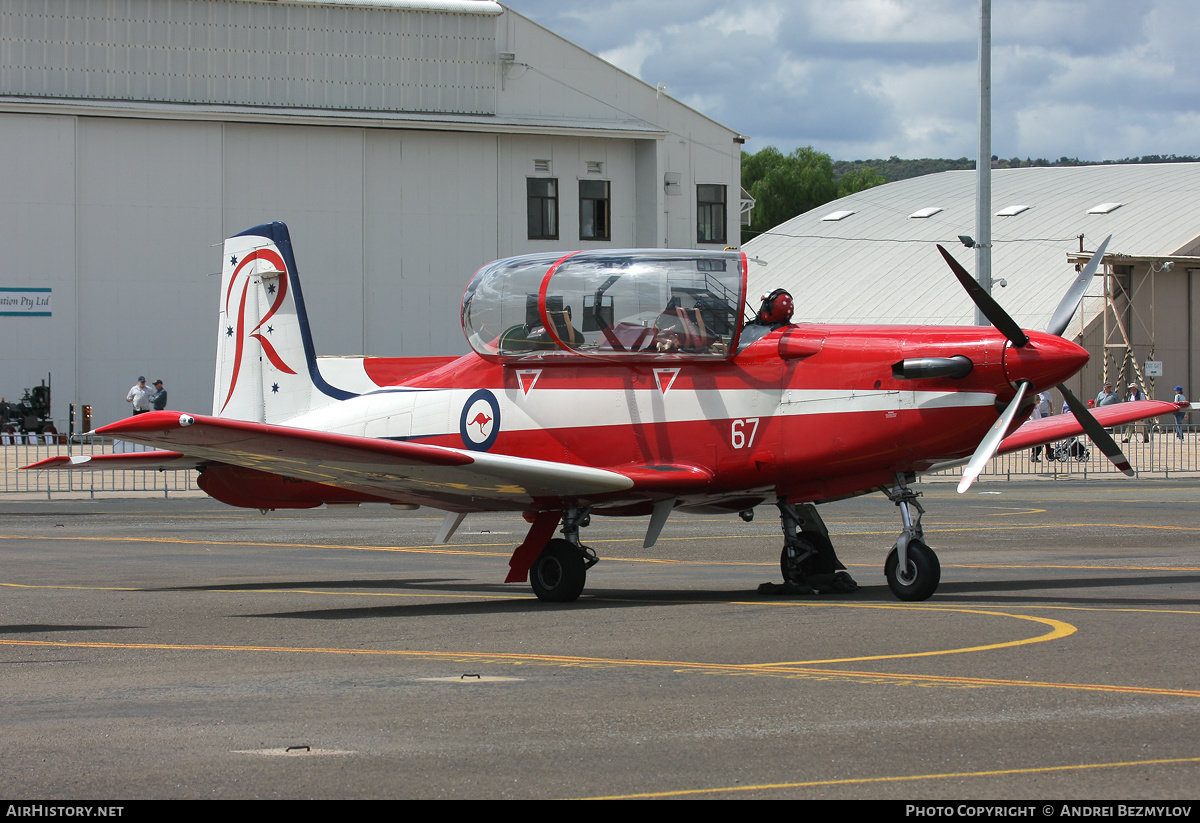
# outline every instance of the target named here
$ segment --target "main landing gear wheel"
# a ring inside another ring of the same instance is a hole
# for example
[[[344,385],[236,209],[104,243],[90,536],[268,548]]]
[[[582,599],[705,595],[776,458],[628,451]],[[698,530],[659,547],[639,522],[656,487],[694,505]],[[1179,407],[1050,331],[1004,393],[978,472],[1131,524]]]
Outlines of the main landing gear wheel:
[[[906,569],[899,570],[898,550],[894,547],[887,557],[884,570],[889,587],[898,599],[909,601],[922,601],[928,599],[936,590],[940,581],[940,564],[935,553],[921,541],[913,540],[907,544],[907,558]]]
[[[581,549],[564,539],[551,539],[530,569],[530,582],[537,597],[542,601],[566,603],[575,601],[580,595],[584,587],[586,579],[587,559]]]
[[[789,556],[788,546],[784,546],[781,552],[780,563],[781,572],[785,582],[794,582],[800,584],[807,584],[806,576],[802,567],[803,562],[816,554],[826,557],[835,556],[831,541],[819,532],[811,530],[804,530],[797,535],[795,556]]]

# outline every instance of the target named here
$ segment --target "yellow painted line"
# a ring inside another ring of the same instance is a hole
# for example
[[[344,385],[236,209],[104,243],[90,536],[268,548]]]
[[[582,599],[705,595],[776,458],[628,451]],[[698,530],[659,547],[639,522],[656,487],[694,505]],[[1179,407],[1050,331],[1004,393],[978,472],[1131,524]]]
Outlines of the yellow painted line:
[[[785,669],[765,669],[759,664],[730,664],[642,659],[595,658],[570,655],[543,655],[518,653],[454,652],[324,647],[300,647],[200,644],[124,643],[93,641],[64,641],[0,639],[0,646],[172,651],[259,652],[396,657],[418,659],[520,665],[528,663],[590,668],[645,667],[666,668],[678,673],[689,672],[751,676],[836,678],[954,686],[1037,688],[1172,697],[1200,698],[1200,691],[1148,687],[963,677],[800,667]]]
[[[430,546],[374,546],[351,544],[326,544],[201,540],[187,540],[168,538],[115,536],[111,537],[56,535],[0,535],[0,540],[25,540],[107,542],[136,542],[264,548],[337,550],[475,556],[508,558],[517,541],[465,544],[458,548],[451,548],[446,544]],[[955,564],[942,562],[942,568],[1019,569],[1074,569],[1200,572],[1200,567],[1115,565],[999,564]],[[672,565],[778,567],[778,561],[722,561],[640,557],[636,558],[604,557],[604,561]],[[614,543],[641,543],[642,537],[590,540],[589,544]],[[895,530],[884,532],[855,532],[837,534],[833,537],[894,534]],[[879,568],[876,563],[846,563],[850,568]],[[707,539],[746,539],[746,534],[703,538]],[[660,542],[698,539],[694,537],[662,538]],[[939,531],[987,531],[987,529],[943,529]],[[479,551],[485,547],[505,547],[505,551]],[[1177,528],[1148,526],[1145,528]],[[1073,527],[1086,524],[1068,524]]]
[[[789,669],[768,669],[748,664],[739,668],[751,669],[750,673],[761,675],[817,677],[821,679],[848,678],[858,680],[874,680],[963,687],[1025,687],[1029,688],[1178,697],[1200,698],[1200,690],[1174,689],[1155,687],[1021,680],[866,671],[862,670],[820,669],[801,667]],[[723,674],[740,672],[724,669],[718,671],[709,667],[712,673]]]
[[[318,590],[275,588],[255,588],[253,584],[233,584],[198,587],[117,587],[0,583],[0,587],[33,589],[136,592],[161,594],[186,592],[190,593],[269,594],[301,594],[323,596],[417,598],[492,600],[504,599],[535,600],[533,593],[523,596],[515,588],[511,597],[505,597],[495,594],[454,594],[439,590],[427,592],[370,592],[337,590]],[[369,584],[370,580],[358,581]]]
[[[1004,569],[1023,569],[1027,568],[1071,570],[1075,569],[1088,570],[1133,570],[1156,571],[1182,571],[1195,572],[1200,571],[1200,567],[1190,566],[1158,566],[1126,565],[1076,564],[954,564],[953,568]]]
[[[966,772],[858,778],[727,787],[713,787],[697,789],[593,797],[581,799],[604,800],[663,798],[705,794],[714,794],[851,785],[890,783],[914,781],[1035,774],[1102,769],[1110,769],[1191,763],[1200,763],[1200,757],[1192,757],[1103,763]],[[1027,805],[1045,805],[1039,802]]]
[[[905,658],[916,658],[969,653],[1015,647],[1057,640],[1075,633],[1077,628],[1067,623],[1047,618],[984,610],[946,607],[934,609],[925,607],[878,605],[864,605],[844,604],[853,607],[872,609],[892,609],[936,611],[1004,617],[1040,623],[1050,627],[1050,631],[1035,637],[976,646],[930,651],[868,656],[760,664],[762,668],[856,662]]]
[[[486,552],[472,551],[470,547],[501,546],[515,547],[515,542],[466,544],[456,549],[446,548],[445,544],[430,546],[377,546],[239,541],[197,540],[170,538],[115,536],[25,535],[0,535],[0,540],[29,540],[140,543],[162,543],[182,545],[202,545],[265,548],[300,548],[392,552],[397,552],[508,557],[512,552]]]
[[[1200,615],[1200,609],[1162,609],[1140,608],[1106,607],[1091,607],[1069,606],[1037,605],[1035,606],[1025,606],[1025,608],[1035,608],[1039,610],[1074,611],[1087,611],[1108,613],[1113,612],[1145,614],[1168,614],[1191,615]]]
[[[1054,530],[1083,528],[1094,529],[1101,529],[1105,528],[1131,530],[1139,530],[1143,529],[1169,531],[1192,532],[1200,531],[1200,526],[1193,527],[1168,525],[1116,523],[1069,523],[1055,522],[1048,523],[1004,524],[1004,530]],[[945,533],[995,532],[996,527],[975,525],[969,526],[956,526],[943,522],[933,524],[925,524],[925,532],[931,535]],[[854,536],[867,536],[894,535],[898,533],[897,529],[882,524],[879,531],[855,531],[831,533],[831,538]],[[670,538],[672,539],[696,539],[698,538]]]
[[[1034,514],[1047,512],[1047,509],[1039,508],[1025,508],[1012,511],[985,515],[989,517],[994,517],[1013,516],[1025,514]],[[987,507],[990,508],[1005,508],[1003,507]]]
[[[135,587],[110,587],[88,586],[58,585],[43,585],[8,583],[0,583],[0,586],[13,588],[28,589],[56,589],[73,590],[96,591],[140,591],[143,590]]]
[[[179,592],[301,594],[321,596],[461,599],[484,600],[493,599],[516,600],[534,600],[533,594],[514,588],[512,593],[456,594],[435,587],[427,591],[394,591],[368,592],[339,589],[317,590],[282,588],[252,588],[253,584],[233,584],[204,587],[146,587],[90,586],[55,584],[25,584],[0,582],[0,588],[161,593],[175,593]],[[636,601],[630,598],[596,596],[590,599],[595,602],[626,602],[707,605],[786,606],[821,608],[874,608],[923,609],[931,611],[969,611],[960,606],[931,603],[920,606],[904,604],[868,604],[817,602],[809,599],[787,599],[765,598],[761,601],[748,601],[735,599],[701,600],[662,598]],[[1093,607],[1046,605],[1025,605],[1025,608],[1042,610],[1160,614],[1200,615],[1200,610],[1111,607]],[[366,578],[357,582],[367,584],[374,582]]]

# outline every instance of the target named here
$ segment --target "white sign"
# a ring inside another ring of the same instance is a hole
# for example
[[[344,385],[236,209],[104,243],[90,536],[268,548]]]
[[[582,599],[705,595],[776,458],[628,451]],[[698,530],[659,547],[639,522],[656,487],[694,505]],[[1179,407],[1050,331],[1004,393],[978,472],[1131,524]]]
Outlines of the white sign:
[[[0,287],[0,316],[51,316],[51,288],[22,288]]]
[[[1152,360],[1147,360],[1144,364],[1145,375],[1148,377],[1159,377],[1163,376],[1162,365],[1162,361]]]

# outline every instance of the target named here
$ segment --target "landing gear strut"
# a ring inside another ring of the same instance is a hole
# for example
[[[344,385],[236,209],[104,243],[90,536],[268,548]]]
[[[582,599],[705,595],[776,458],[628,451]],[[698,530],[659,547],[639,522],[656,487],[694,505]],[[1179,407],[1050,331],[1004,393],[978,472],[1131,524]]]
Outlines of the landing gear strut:
[[[936,554],[925,544],[920,520],[924,510],[917,500],[919,493],[912,491],[907,484],[909,477],[897,472],[895,489],[884,491],[892,502],[900,508],[904,527],[885,563],[884,572],[890,589],[899,599],[909,601],[922,601],[928,599],[937,588],[940,581],[940,565]]]
[[[824,592],[852,592],[859,588],[838,558],[828,535],[828,531],[814,505],[810,503],[796,505],[788,503],[785,494],[777,498],[784,538],[784,546],[781,553],[780,564],[785,583],[791,583]]]
[[[528,571],[532,588],[539,599],[548,602],[573,602],[580,596],[586,581],[586,570],[599,561],[593,549],[583,546],[579,541],[579,527],[590,524],[590,508],[569,508],[562,513],[562,537],[549,540]]]

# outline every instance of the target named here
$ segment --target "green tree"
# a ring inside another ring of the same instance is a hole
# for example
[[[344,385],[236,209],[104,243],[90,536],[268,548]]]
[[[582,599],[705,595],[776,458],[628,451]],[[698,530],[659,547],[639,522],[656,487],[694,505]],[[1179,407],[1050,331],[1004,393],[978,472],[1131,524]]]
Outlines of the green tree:
[[[837,197],[843,197],[889,182],[882,174],[873,168],[867,168],[848,172],[838,179]]]
[[[742,152],[742,185],[756,201],[750,226],[742,229],[743,242],[786,221],[795,216],[839,197],[886,182],[882,175],[872,169],[862,169],[843,175],[841,184],[835,175],[833,163],[829,155],[815,150],[811,146],[799,148],[786,156],[771,145],[752,155]]]

